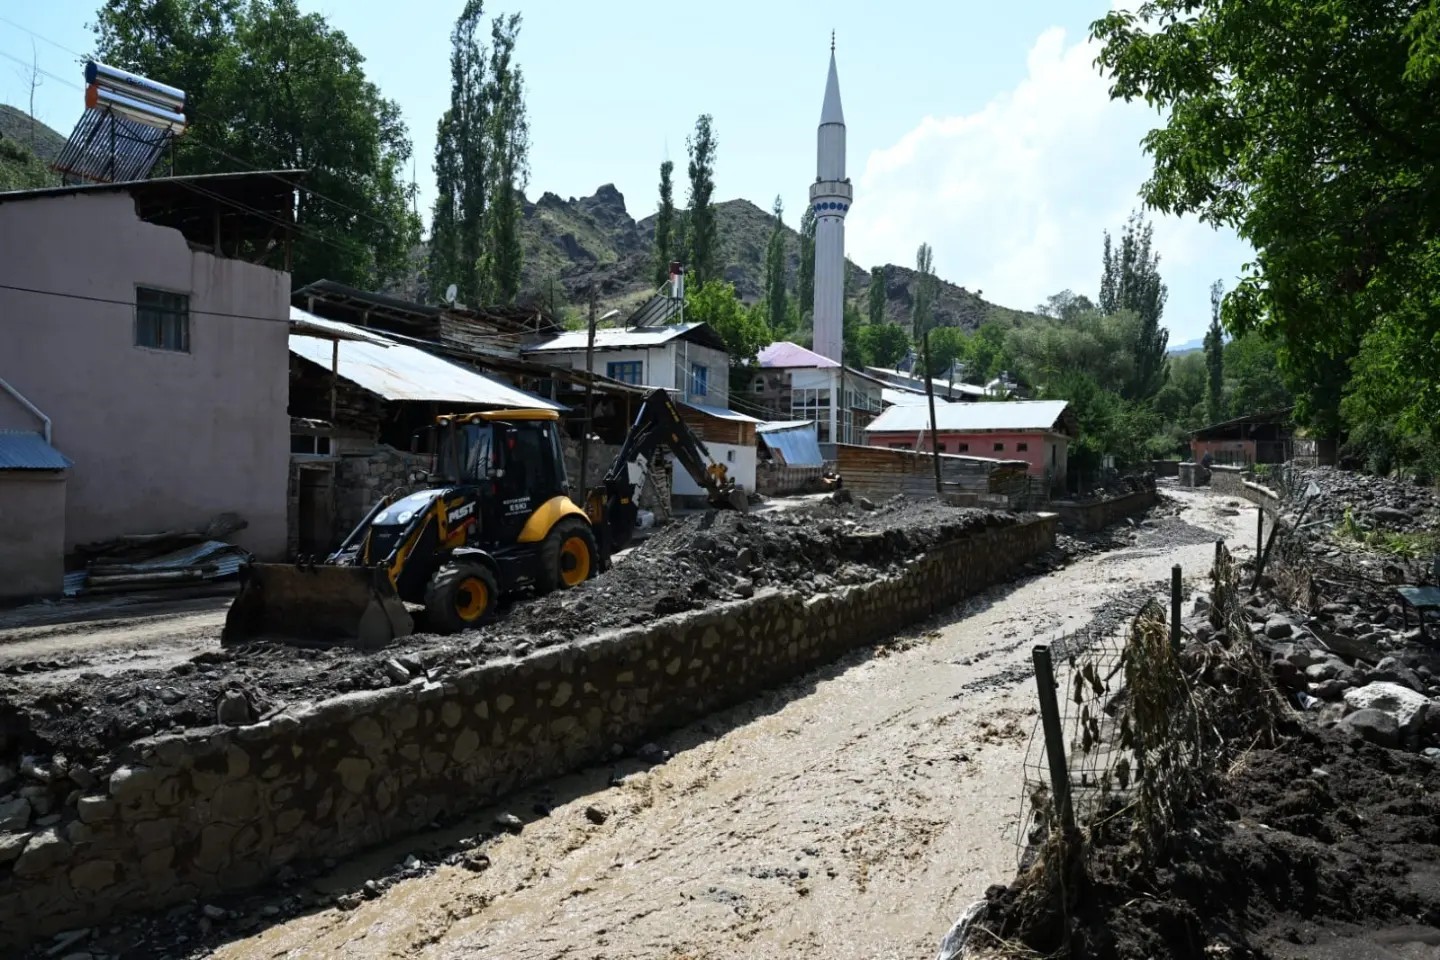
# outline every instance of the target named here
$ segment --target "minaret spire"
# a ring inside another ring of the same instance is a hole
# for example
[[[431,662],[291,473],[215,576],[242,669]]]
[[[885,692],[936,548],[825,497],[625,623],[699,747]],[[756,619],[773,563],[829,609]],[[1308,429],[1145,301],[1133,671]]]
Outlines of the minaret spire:
[[[817,176],[810,189],[811,208],[816,220],[815,287],[813,310],[814,351],[835,361],[841,361],[843,349],[844,269],[844,221],[852,200],[853,188],[846,174],[846,130],[840,95],[835,53],[835,34],[832,30],[830,58],[820,121],[817,132]]]

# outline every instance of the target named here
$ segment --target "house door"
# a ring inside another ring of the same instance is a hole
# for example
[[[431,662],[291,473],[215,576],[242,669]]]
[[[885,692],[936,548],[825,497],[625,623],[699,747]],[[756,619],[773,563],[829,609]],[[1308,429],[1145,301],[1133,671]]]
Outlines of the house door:
[[[297,551],[300,556],[324,556],[330,552],[338,539],[334,530],[334,512],[332,474],[327,468],[302,468],[298,472],[298,492],[297,515],[298,540]]]

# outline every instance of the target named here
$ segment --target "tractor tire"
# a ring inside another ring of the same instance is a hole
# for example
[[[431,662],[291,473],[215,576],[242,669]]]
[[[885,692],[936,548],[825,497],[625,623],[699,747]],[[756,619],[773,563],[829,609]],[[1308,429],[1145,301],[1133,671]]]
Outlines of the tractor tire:
[[[599,557],[595,538],[588,522],[573,516],[561,520],[554,526],[539,550],[536,589],[538,593],[545,594],[560,589],[568,589],[594,576],[599,569]]]
[[[458,562],[444,564],[434,575],[427,586],[424,599],[427,623],[436,633],[451,634],[475,628],[493,618],[499,596],[498,580],[490,569],[479,564]]]

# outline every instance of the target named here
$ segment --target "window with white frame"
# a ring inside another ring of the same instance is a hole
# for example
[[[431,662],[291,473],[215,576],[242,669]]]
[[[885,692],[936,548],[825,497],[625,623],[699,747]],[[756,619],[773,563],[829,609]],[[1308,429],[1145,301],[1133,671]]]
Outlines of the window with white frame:
[[[190,352],[189,312],[189,295],[142,287],[136,287],[135,345],[141,347],[179,352]]]

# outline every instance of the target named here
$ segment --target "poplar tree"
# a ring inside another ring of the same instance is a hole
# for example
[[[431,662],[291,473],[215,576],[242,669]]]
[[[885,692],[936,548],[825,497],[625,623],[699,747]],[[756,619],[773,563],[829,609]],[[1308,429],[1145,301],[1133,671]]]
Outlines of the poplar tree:
[[[813,208],[808,203],[800,223],[800,263],[798,285],[799,310],[802,317],[813,313],[814,299],[815,255],[815,241],[816,221]]]
[[[1134,311],[1140,322],[1135,345],[1135,371],[1124,393],[1128,398],[1141,400],[1153,397],[1168,377],[1167,349],[1169,332],[1159,325],[1167,297],[1167,289],[1158,272],[1159,254],[1152,249],[1153,228],[1139,213],[1131,215],[1122,233],[1118,250],[1114,248],[1108,230],[1104,237],[1103,266],[1100,290],[1100,307],[1105,314],[1113,315],[1122,310]]]
[[[478,35],[483,15],[483,0],[467,0],[451,32],[451,105],[438,122],[435,157],[437,195],[433,212],[429,271],[431,291],[442,291],[453,282],[462,301],[476,303],[481,288],[479,264],[485,249],[485,208],[490,177],[487,165],[490,135],[489,108],[486,87],[488,67],[484,49]]]
[[[885,323],[885,308],[887,300],[885,267],[882,265],[872,268],[868,290],[868,320],[871,325],[877,325]]]
[[[524,251],[520,239],[521,198],[528,178],[528,122],[525,109],[523,75],[513,57],[521,22],[521,14],[495,17],[492,26],[492,44],[490,52],[490,76],[487,88],[489,140],[489,205],[485,255],[480,268],[483,302],[513,304],[520,292]]]
[[[714,188],[714,165],[717,144],[713,131],[711,114],[702,114],[697,120],[693,134],[687,138],[689,189],[689,206],[687,220],[687,237],[689,245],[688,268],[690,280],[697,288],[708,280],[717,279],[716,261],[718,252],[717,228],[712,200]]]
[[[1224,345],[1221,321],[1221,310],[1224,292],[1223,284],[1218,280],[1212,285],[1210,293],[1212,320],[1204,339],[1204,351],[1207,374],[1205,401],[1208,422],[1214,424],[1222,419],[1222,396],[1224,372]]]
[[[675,228],[675,210],[673,200],[672,174],[674,165],[672,161],[666,160],[660,165],[659,206],[656,218],[654,240],[656,253],[655,282],[660,285],[667,280],[674,250],[673,244]]]
[[[767,318],[772,333],[784,329],[788,304],[785,271],[785,242],[783,218],[783,206],[781,198],[777,194],[772,210],[774,221],[766,252],[764,284]]]

